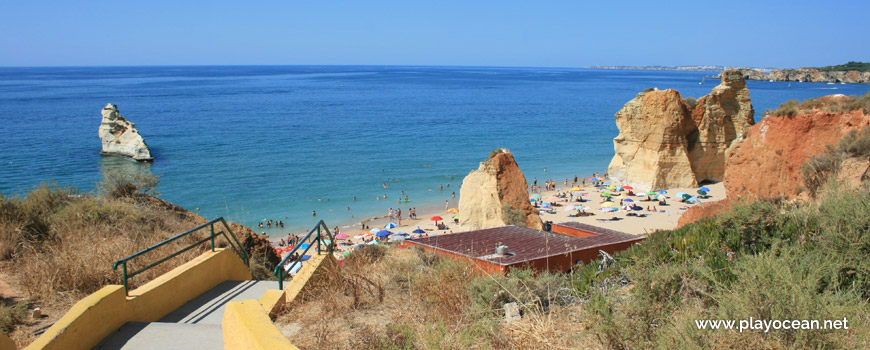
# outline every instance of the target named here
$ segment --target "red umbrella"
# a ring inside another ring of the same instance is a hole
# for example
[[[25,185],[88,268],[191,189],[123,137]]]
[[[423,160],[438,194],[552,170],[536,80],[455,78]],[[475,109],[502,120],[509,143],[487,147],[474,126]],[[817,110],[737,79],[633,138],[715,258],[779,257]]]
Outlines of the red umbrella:
[[[622,186],[623,189],[632,190],[633,190],[633,187],[629,186]]]
[[[431,217],[430,220],[435,221],[442,221],[443,219],[442,217],[438,216],[433,216],[435,217]]]

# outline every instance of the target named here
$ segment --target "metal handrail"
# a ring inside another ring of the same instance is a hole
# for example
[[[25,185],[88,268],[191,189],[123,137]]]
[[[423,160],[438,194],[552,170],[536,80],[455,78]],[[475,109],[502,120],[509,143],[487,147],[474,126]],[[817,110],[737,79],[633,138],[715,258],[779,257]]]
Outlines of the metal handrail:
[[[274,276],[278,276],[279,286],[279,290],[283,290],[284,273],[284,269],[283,267],[287,262],[299,249],[302,243],[309,240],[314,232],[317,232],[315,240],[317,244],[317,251],[318,255],[321,254],[321,242],[323,234],[322,231],[325,231],[325,235],[329,242],[326,247],[328,252],[332,254],[335,241],[329,229],[322,219],[299,241],[295,243],[294,247],[280,263],[275,268],[273,274]],[[304,250],[300,256],[300,259],[310,250],[313,244],[309,244],[309,246]],[[301,264],[301,260],[296,260],[290,267],[291,271],[296,264]]]
[[[222,216],[212,220],[185,232],[172,237],[136,253],[117,261],[113,265],[112,269],[117,270],[118,265],[122,266],[123,282],[126,294],[128,295],[128,280],[133,277],[172,258],[210,240],[211,246],[211,252],[215,251],[215,237],[223,235],[227,240],[231,249],[242,259],[246,266],[249,266],[249,259],[246,251],[236,238],[226,221]],[[127,272],[127,262],[144,254],[202,229],[209,226],[210,230],[209,236],[191,244],[175,252],[131,273]],[[219,222],[224,225],[225,231],[215,232],[214,225]]]

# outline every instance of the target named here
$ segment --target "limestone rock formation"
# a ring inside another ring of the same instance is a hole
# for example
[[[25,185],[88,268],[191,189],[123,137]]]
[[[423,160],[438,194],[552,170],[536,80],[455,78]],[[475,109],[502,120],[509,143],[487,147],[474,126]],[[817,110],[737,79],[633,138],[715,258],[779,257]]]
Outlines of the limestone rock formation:
[[[870,117],[859,110],[846,113],[831,113],[818,111],[811,113],[800,114],[793,117],[780,117],[768,116],[748,130],[744,139],[736,143],[727,153],[725,184],[729,197],[768,198],[776,197],[785,198],[795,198],[800,195],[803,182],[800,171],[801,165],[815,155],[823,153],[828,145],[835,144],[849,131],[863,128],[870,125]],[[854,168],[856,173],[861,174],[860,164],[848,163],[849,169]],[[823,101],[831,96],[818,99]]]
[[[153,160],[148,146],[142,137],[136,129],[135,124],[125,119],[119,112],[117,106],[110,103],[105,106],[102,110],[102,120],[99,129],[99,137],[102,143],[102,149],[101,154],[108,155],[117,155],[129,157],[139,161],[148,161]]]
[[[725,168],[725,151],[753,122],[754,112],[742,74],[735,70],[726,70],[721,76],[722,82],[711,93],[700,98],[694,103],[685,101],[676,90],[646,90],[627,103],[615,116],[620,133],[614,140],[615,155],[611,162],[608,170],[610,177],[620,182],[651,190],[674,187],[692,187],[704,180],[723,181]]]
[[[472,171],[464,178],[460,191],[459,209],[462,216],[462,223],[463,227],[474,230],[509,225],[513,224],[535,229],[542,229],[543,225],[537,211],[530,204],[527,183],[511,153],[505,149],[501,149],[482,162],[477,170]]]
[[[698,181],[704,180],[719,181],[723,180],[725,171],[725,151],[737,137],[745,132],[748,128],[754,124],[754,111],[745,82],[739,71],[733,70],[726,70],[722,75],[722,83],[714,88],[711,93],[698,99],[697,103],[692,112],[692,118],[698,131],[697,138],[692,134],[688,134],[689,156],[693,172]]]

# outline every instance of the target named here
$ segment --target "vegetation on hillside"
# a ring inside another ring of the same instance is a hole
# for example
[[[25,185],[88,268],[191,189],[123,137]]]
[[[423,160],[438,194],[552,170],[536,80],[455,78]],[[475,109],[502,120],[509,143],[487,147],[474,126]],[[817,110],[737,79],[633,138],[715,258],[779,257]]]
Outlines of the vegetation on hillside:
[[[818,68],[819,70],[824,71],[859,71],[863,72],[870,71],[870,62],[861,62],[851,61],[847,63],[840,65],[827,66]]]
[[[818,189],[822,187],[830,178],[834,178],[840,169],[841,165],[844,160],[849,158],[870,159],[870,127],[866,127],[862,130],[852,130],[846,135],[835,145],[829,145],[824,153],[813,157],[802,165],[800,170],[805,187],[808,189],[811,196],[815,196]]]
[[[152,175],[110,173],[99,186],[99,194],[82,193],[72,188],[64,188],[50,183],[39,186],[23,197],[6,197],[0,193],[0,270],[8,284],[16,287],[22,295],[20,300],[12,300],[5,296],[0,302],[0,331],[8,332],[23,324],[34,324],[38,322],[23,316],[29,307],[40,307],[55,319],[61,316],[73,303],[108,284],[121,284],[121,272],[112,270],[112,264],[116,261],[203,223],[205,219],[174,205],[144,194],[143,192],[155,193],[157,181]],[[130,284],[131,289],[143,284],[202,253],[210,247],[201,245],[131,279]],[[198,235],[186,237],[136,260],[129,265],[130,272],[206,236],[207,231]],[[23,345],[31,335],[22,330],[12,334]],[[251,264],[255,267],[266,263],[261,253]]]
[[[866,94],[859,97],[852,95],[837,99],[830,99],[822,100],[815,98],[808,99],[802,102],[795,100],[790,100],[780,105],[777,109],[771,110],[766,110],[763,115],[767,116],[783,117],[785,116],[792,117],[800,114],[811,113],[815,111],[819,111],[833,113],[845,113],[857,110],[862,110],[866,114],[870,114],[870,91]]]

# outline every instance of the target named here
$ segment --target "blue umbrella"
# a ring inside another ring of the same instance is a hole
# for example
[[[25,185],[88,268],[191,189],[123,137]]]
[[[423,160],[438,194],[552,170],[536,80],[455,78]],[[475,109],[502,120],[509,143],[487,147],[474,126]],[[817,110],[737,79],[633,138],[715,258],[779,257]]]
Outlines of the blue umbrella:
[[[375,234],[377,233],[382,230],[378,228],[374,228],[369,231],[369,232]]]
[[[676,194],[677,199],[678,198],[682,198],[683,196],[687,194],[688,193],[682,192],[680,192]]]
[[[385,226],[386,229],[390,229],[398,226],[399,225],[393,222],[389,222],[389,223],[385,225]]]
[[[701,187],[698,189],[706,192],[711,192],[709,188],[705,187]]]
[[[305,261],[310,259],[310,255],[303,255],[300,259],[301,261]]]
[[[686,200],[690,202],[696,202],[700,200],[696,197],[691,197]]]
[[[592,177],[592,178],[587,179],[590,181],[598,181],[600,180],[596,177]]]
[[[381,230],[375,235],[378,237],[386,237],[392,234],[392,232],[385,230]]]
[[[635,201],[629,198],[626,198],[622,200],[625,202],[633,202]]]
[[[667,191],[665,190],[661,190],[656,193],[663,194],[667,194]]]
[[[606,182],[602,185],[606,186],[610,186],[612,184],[610,182]]]
[[[427,233],[423,230],[418,228],[411,232],[418,234],[422,234]]]
[[[306,249],[311,246],[309,245],[311,244],[306,243],[302,243],[304,244],[300,244],[299,249]]]

